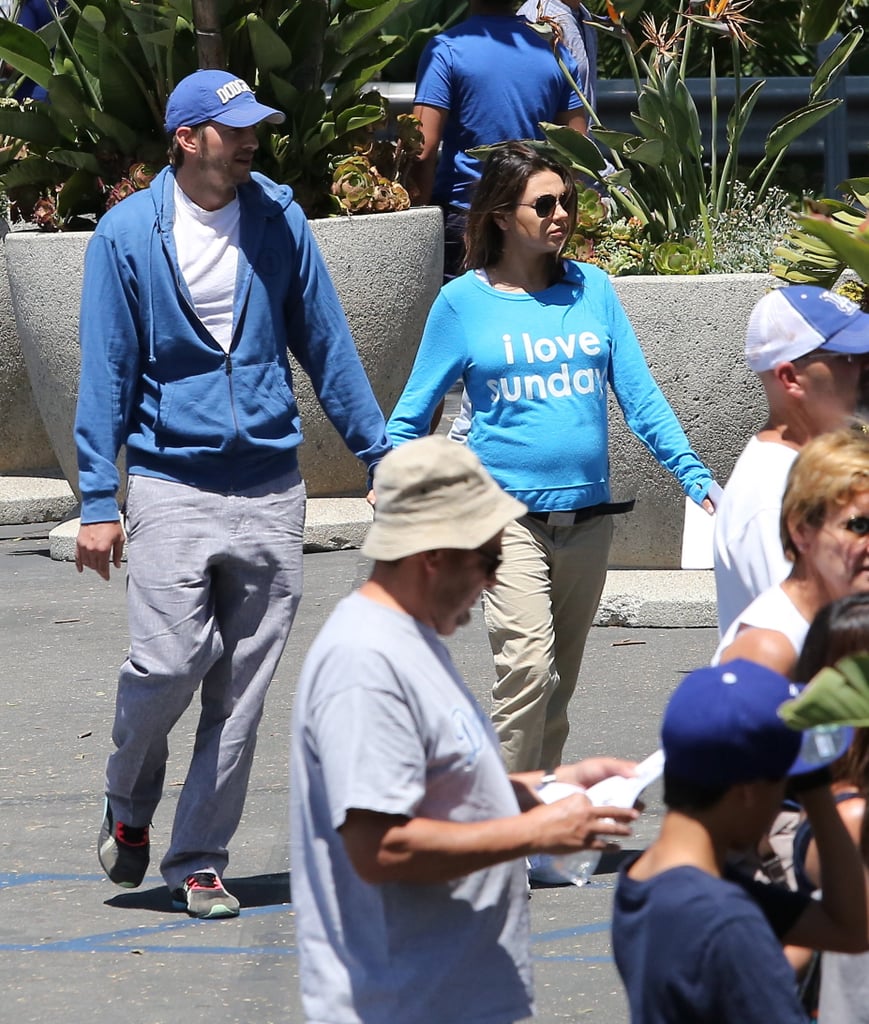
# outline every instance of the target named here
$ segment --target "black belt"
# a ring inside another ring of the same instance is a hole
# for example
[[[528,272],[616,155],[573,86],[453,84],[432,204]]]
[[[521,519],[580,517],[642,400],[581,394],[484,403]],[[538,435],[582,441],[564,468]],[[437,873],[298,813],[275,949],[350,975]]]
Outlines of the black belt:
[[[574,510],[556,511],[552,512],[546,511],[530,511],[526,513],[528,517],[549,524],[549,517],[553,514],[558,517],[557,525],[574,525],[599,516],[607,515],[622,514],[632,511],[635,505],[635,498],[627,501],[603,503]],[[563,521],[565,516],[573,516],[572,520]]]

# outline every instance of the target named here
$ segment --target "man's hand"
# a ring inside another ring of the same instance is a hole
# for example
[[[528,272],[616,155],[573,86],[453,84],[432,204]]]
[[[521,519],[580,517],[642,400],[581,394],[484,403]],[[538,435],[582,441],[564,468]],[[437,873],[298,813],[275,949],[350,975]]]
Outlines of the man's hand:
[[[639,816],[637,810],[614,807],[594,807],[584,794],[578,793],[548,804],[542,805],[526,813],[530,820],[533,815],[537,836],[538,853],[568,853],[583,849],[603,850],[612,845],[612,837],[630,836],[631,832],[630,824]]]
[[[567,765],[560,766],[556,772],[558,781],[567,783],[585,788],[589,788],[606,778],[616,775],[626,777],[633,777],[636,773],[637,763],[633,761],[609,757],[596,757],[587,759]]]
[[[121,566],[122,556],[125,540],[125,534],[119,521],[85,524],[81,525],[77,538],[75,564],[79,574],[86,567],[95,570],[105,581],[110,579],[110,562],[118,570]]]

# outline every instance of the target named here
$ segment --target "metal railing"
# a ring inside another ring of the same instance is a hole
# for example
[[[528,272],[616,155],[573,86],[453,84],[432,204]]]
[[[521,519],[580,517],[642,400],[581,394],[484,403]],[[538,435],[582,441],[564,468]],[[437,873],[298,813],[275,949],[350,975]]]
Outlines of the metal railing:
[[[844,102],[836,111],[797,139],[789,148],[787,160],[824,157],[826,169],[825,193],[832,195],[838,182],[848,175],[848,158],[856,155],[869,156],[869,76],[843,76],[839,81]],[[778,120],[808,102],[810,79],[806,77],[770,77],[760,92],[754,111],[742,138],[740,154],[746,161],[760,158],[768,132]],[[629,115],[636,109],[636,92],[632,80],[599,80],[597,88],[597,112],[605,127],[620,131],[634,131]],[[710,145],[710,118],[711,102],[708,78],[688,78],[686,82],[697,106],[705,136],[706,148]],[[733,79],[718,79],[719,129],[717,147],[721,156],[726,153],[726,117],[734,99],[735,89]],[[414,83],[378,83],[378,88],[389,101],[394,113],[410,111],[413,103]],[[745,78],[742,82],[743,92],[757,79]]]

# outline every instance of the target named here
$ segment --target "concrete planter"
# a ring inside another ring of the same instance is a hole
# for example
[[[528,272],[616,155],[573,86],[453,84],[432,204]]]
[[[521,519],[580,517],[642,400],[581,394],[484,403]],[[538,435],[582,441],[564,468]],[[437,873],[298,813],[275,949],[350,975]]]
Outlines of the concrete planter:
[[[765,292],[779,282],[764,274],[627,277],[614,280],[615,288],[640,341],[653,374],[680,421],[695,451],[709,466],[723,486],[747,440],[761,425],[767,413],[762,390],[756,377],[746,366],[743,353],[745,330],[752,307]],[[612,567],[648,568],[679,568],[685,496],[672,476],[662,468],[629,431],[615,402],[610,398],[610,456],[613,496],[618,499],[637,496],[635,511],[616,518],[611,561]]]
[[[384,412],[389,414],[409,373],[427,313],[442,278],[442,216],[437,207],[404,212],[315,222],[311,224],[340,294],[365,368]],[[70,485],[77,491],[77,461],[72,435],[79,373],[78,320],[84,256],[90,233],[10,234],[6,241],[9,281],[21,344],[37,403],[57,459]],[[364,494],[365,472],[344,447],[314,399],[307,377],[296,369],[296,386],[305,438],[300,459],[311,497]]]
[[[0,474],[31,474],[56,471],[58,466],[34,398],[16,327],[6,269],[5,249],[0,245]]]

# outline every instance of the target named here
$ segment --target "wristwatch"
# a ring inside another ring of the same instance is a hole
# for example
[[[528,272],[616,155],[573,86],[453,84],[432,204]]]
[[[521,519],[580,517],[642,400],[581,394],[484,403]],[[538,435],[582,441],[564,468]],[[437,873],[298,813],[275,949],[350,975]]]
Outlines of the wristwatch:
[[[551,783],[557,782],[557,778],[555,772],[547,772],[542,778],[537,786],[538,792]]]

